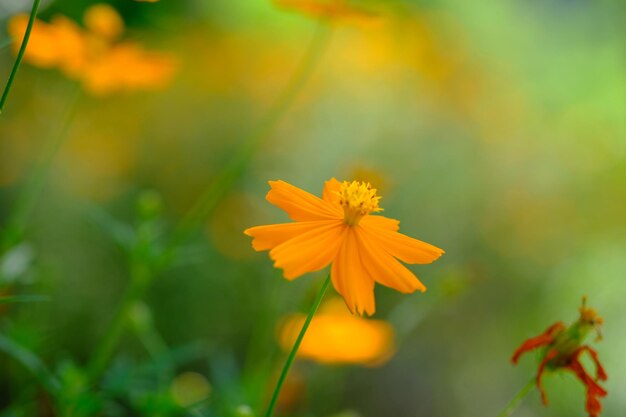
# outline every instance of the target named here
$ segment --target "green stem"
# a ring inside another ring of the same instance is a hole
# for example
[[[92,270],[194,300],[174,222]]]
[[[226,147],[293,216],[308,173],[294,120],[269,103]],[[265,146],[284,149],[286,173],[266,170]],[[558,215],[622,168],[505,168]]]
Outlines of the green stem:
[[[60,391],[60,383],[48,369],[44,364],[42,360],[30,351],[21,346],[10,339],[0,334],[0,351],[5,353],[19,362],[34,375],[47,392],[54,396]]]
[[[19,295],[17,296],[0,296],[0,305],[4,304],[21,303],[39,302],[50,301],[50,297],[39,295]]]
[[[536,382],[535,376],[528,381],[528,382],[511,400],[501,411],[496,417],[508,417],[518,408],[522,401],[532,390],[535,386]]]
[[[171,262],[180,246],[188,239],[191,234],[209,215],[220,200],[245,171],[246,166],[266,139],[272,134],[282,118],[291,107],[307,83],[328,46],[332,31],[330,25],[320,21],[310,44],[299,65],[286,88],[260,124],[244,138],[238,151],[200,196],[192,208],[174,231],[173,237],[165,251],[161,263],[161,267],[166,266]]]
[[[129,320],[132,325],[132,330],[153,360],[157,370],[159,382],[165,384],[174,372],[173,363],[162,360],[169,352],[167,345],[155,327],[151,312],[149,307],[138,299],[132,306],[133,311]]]
[[[17,56],[0,101],[0,115],[3,112],[8,95],[22,60],[29,40],[33,25],[34,25],[38,9],[40,4],[40,0],[34,0],[26,30],[19,50]]]
[[[150,270],[141,261],[134,261],[131,267],[131,283],[127,288],[122,300],[117,309],[114,317],[106,332],[102,341],[97,347],[90,361],[87,366],[87,372],[89,385],[93,384],[103,373],[121,338],[129,322],[129,315],[136,302],[142,298],[153,276]]]
[[[290,368],[295,358],[300,345],[303,339],[315,313],[317,310],[330,283],[331,279],[329,275],[326,279],[313,304],[294,344],[283,368],[274,391],[266,413],[264,417],[270,417],[275,406],[282,386],[286,378]]]
[[[106,332],[103,342],[98,346],[88,365],[88,375],[91,385],[102,374],[128,324],[129,313],[135,302],[141,299],[147,288],[159,269],[166,267],[173,258],[179,248],[195,229],[208,215],[219,200],[244,171],[247,163],[266,137],[270,135],[279,121],[308,81],[328,43],[330,32],[328,25],[321,23],[304,58],[285,91],[259,127],[249,134],[234,157],[200,197],[192,209],[179,225],[155,269],[150,269],[144,264],[134,266],[131,272],[133,278],[111,324]],[[142,270],[137,278],[137,269]]]
[[[77,103],[80,96],[80,90],[77,89],[72,95],[58,128],[53,134],[43,153],[41,160],[36,165],[29,177],[25,185],[20,192],[5,229],[0,236],[0,255],[19,243],[23,238],[28,218],[46,184],[47,179],[47,175],[51,169],[55,159],[66,137],[77,108]]]

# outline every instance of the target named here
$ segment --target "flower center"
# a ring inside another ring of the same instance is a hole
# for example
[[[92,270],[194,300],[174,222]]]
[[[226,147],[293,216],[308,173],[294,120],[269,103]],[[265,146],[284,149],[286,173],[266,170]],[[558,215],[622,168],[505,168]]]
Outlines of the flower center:
[[[373,189],[369,183],[354,181],[350,182],[344,181],[338,193],[340,198],[340,204],[343,208],[344,212],[344,222],[351,226],[356,226],[362,217],[370,213],[382,211],[378,204],[381,197],[376,196],[376,189]]]
[[[604,321],[603,319],[594,309],[587,307],[586,302],[587,301],[586,297],[583,297],[582,305],[579,309],[580,313],[580,317],[578,321],[580,324],[580,326],[589,329],[594,329],[597,334],[596,340],[601,340],[602,338],[601,326],[603,325]]]

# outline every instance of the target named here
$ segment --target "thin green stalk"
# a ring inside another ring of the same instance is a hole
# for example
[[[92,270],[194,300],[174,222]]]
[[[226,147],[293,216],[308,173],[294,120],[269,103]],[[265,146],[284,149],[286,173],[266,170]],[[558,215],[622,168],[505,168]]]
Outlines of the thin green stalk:
[[[230,190],[233,185],[243,174],[247,165],[261,145],[274,131],[280,121],[290,108],[307,83],[327,48],[332,32],[332,27],[321,21],[304,56],[286,88],[260,124],[243,139],[242,144],[238,151],[201,195],[174,232],[173,237],[166,249],[161,264],[164,266],[169,264],[177,251],[190,235],[209,215],[223,196]]]
[[[0,305],[5,304],[22,303],[39,302],[50,301],[50,297],[39,295],[19,295],[17,296],[0,296]]]
[[[138,299],[131,308],[129,321],[132,325],[132,330],[153,360],[156,368],[159,381],[162,385],[167,384],[173,374],[174,370],[172,363],[162,360],[169,352],[168,346],[157,331],[155,327],[150,308]]]
[[[310,46],[305,54],[304,58],[284,92],[261,124],[244,139],[242,146],[218,176],[209,186],[179,225],[155,268],[150,269],[144,264],[142,270],[141,285],[136,283],[137,279],[132,279],[126,294],[118,309],[101,345],[99,345],[88,366],[88,374],[90,383],[94,383],[104,370],[128,324],[128,317],[130,310],[136,301],[140,300],[156,273],[167,266],[175,256],[178,249],[198,226],[209,214],[223,195],[227,192],[244,171],[247,164],[266,137],[270,135],[282,117],[290,107],[307,82],[317,65],[328,43],[330,36],[330,27],[323,23],[320,23]]]
[[[518,408],[522,401],[532,390],[535,386],[536,382],[535,376],[528,381],[528,382],[511,400],[501,411],[496,417],[508,417]]]
[[[36,204],[38,198],[46,185],[48,174],[67,135],[66,135],[78,107],[77,105],[80,95],[80,90],[76,89],[73,93],[58,128],[53,134],[43,153],[42,159],[37,164],[30,175],[25,185],[21,190],[6,226],[0,235],[0,255],[11,248],[22,240],[26,227],[27,220]]]
[[[22,60],[27,46],[40,4],[40,0],[34,0],[26,30],[12,70],[9,77],[0,101],[0,115],[3,112],[9,92]]]
[[[107,329],[104,337],[101,343],[97,346],[93,355],[87,366],[87,372],[89,385],[93,384],[103,373],[121,338],[129,322],[129,315],[136,302],[142,298],[151,281],[153,275],[147,266],[139,261],[135,261],[131,267],[131,282],[127,289],[115,313],[113,320]]]
[[[1,334],[0,335],[0,351],[3,352],[13,358],[20,363],[34,375],[41,385],[45,388],[47,392],[54,396],[59,392],[61,386],[59,382],[47,368],[40,358],[28,350]]]
[[[150,356],[155,359],[160,358],[168,352],[168,348],[165,342],[161,336],[157,331],[154,325],[152,314],[149,307],[139,300],[137,300],[132,307],[131,317],[131,321],[134,332]]]
[[[284,381],[285,381],[290,368],[296,356],[297,352],[315,313],[317,310],[328,287],[331,281],[330,274],[326,279],[313,304],[294,344],[283,368],[274,391],[266,413],[264,417],[270,417],[274,408]]]

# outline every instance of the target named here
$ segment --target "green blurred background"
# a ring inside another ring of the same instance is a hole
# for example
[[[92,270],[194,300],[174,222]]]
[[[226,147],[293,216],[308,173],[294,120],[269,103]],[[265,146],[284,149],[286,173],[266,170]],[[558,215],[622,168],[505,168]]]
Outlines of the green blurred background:
[[[283,357],[275,341],[275,325],[285,313],[307,310],[326,272],[310,274],[289,284],[263,253],[254,253],[244,228],[288,220],[264,200],[268,179],[281,179],[319,195],[326,179],[367,179],[379,188],[386,216],[401,220],[401,231],[445,249],[447,254],[432,265],[411,267],[429,289],[425,294],[403,295],[377,285],[377,318],[390,320],[398,332],[398,353],[382,367],[325,366],[302,361],[293,369],[300,386],[294,404],[281,415],[340,417],[493,417],[537,369],[531,354],[515,368],[508,361],[515,347],[557,320],[574,321],[583,294],[605,319],[604,341],[596,346],[609,375],[603,417],[626,415],[625,306],[626,282],[626,3],[620,0],[474,1],[450,0],[366,2],[381,16],[368,23],[336,21],[321,60],[293,103],[171,267],[161,273],[133,312],[133,328],[126,332],[105,375],[102,391],[90,400],[104,405],[100,415],[170,415],[253,416],[264,408]],[[9,306],[0,311],[0,333],[34,353],[70,386],[101,339],[128,282],[128,260],[118,236],[148,226],[158,245],[261,122],[287,86],[319,24],[313,19],[274,7],[269,0],[184,0],[141,3],[113,0],[128,26],[126,37],[178,57],[178,73],[164,91],[93,97],[82,93],[64,141],[28,222],[25,237],[2,261],[4,286],[17,294],[42,294],[50,300]],[[79,86],[56,71],[23,64],[0,122],[0,227],[5,223],[30,173],[54,135]],[[49,415],[34,378],[9,353],[0,353],[0,407],[4,416]],[[535,391],[514,416],[584,416],[584,388],[571,374],[560,373],[544,378],[551,405],[543,407]],[[201,375],[210,386],[208,399],[191,411],[172,406],[173,378],[190,370]],[[43,4],[41,19],[64,13],[78,22],[90,1],[63,0]],[[28,1],[2,1],[0,22],[31,7]],[[5,81],[15,58],[9,47],[0,50],[0,74]],[[156,215],[146,206],[160,206]]]

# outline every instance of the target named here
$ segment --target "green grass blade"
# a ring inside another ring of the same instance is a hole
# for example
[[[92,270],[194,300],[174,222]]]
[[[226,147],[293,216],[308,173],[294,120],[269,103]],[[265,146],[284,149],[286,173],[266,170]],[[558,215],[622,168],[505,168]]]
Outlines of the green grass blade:
[[[20,363],[35,376],[40,383],[48,392],[54,396],[60,390],[60,383],[48,369],[40,358],[27,349],[21,346],[12,340],[0,334],[0,352],[4,353],[15,360]]]
[[[50,297],[39,295],[22,295],[18,296],[12,296],[0,297],[0,304],[26,303],[33,302],[41,302],[50,301]]]
[[[40,0],[34,0],[30,15],[28,24],[19,50],[13,67],[1,98],[0,99],[0,115],[3,112],[8,96],[10,90],[20,65],[24,55],[36,17],[38,9],[40,4]]]

